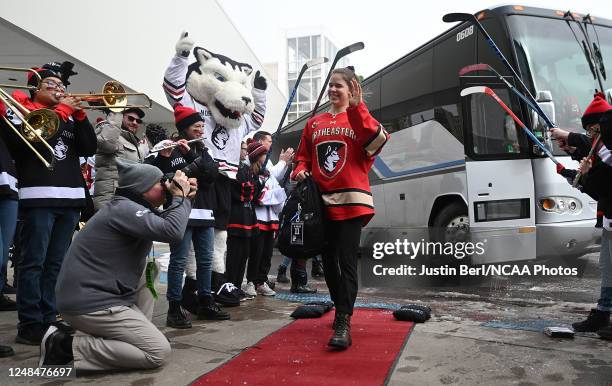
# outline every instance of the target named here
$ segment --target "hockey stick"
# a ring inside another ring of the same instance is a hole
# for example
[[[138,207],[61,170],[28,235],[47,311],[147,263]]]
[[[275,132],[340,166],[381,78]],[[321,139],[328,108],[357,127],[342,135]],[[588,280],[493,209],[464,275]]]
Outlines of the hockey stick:
[[[531,99],[530,99],[522,93],[500,74],[491,66],[487,64],[480,63],[463,67],[459,72],[459,76],[462,76],[471,72],[478,71],[485,71],[492,72],[499,79],[518,97],[522,100],[532,109],[545,121],[549,128],[557,127],[548,117],[542,110],[538,104]]]
[[[598,134],[594,142],[593,143],[591,148],[586,158],[587,160],[592,158],[595,151],[599,144],[601,140],[601,134]],[[579,181],[582,175],[582,174],[579,169],[572,183],[572,187],[577,187]]]
[[[491,88],[484,86],[475,86],[463,89],[460,94],[462,96],[479,93],[484,93],[492,97],[512,118],[523,130],[527,135],[556,165],[558,174],[565,168],[539,140],[514,113],[494,92]]]
[[[327,84],[335,67],[339,60],[348,55],[356,51],[362,50],[364,47],[364,42],[358,42],[345,47],[338,51],[330,67],[329,71],[325,80],[322,85],[322,88],[312,112],[311,118],[315,116],[321,100],[327,87]]]
[[[518,74],[506,58],[485,29],[480,22],[474,15],[467,13],[450,13],[443,16],[443,21],[448,23],[457,22],[469,22],[475,25],[482,34],[487,42],[507,69],[508,69],[521,85],[525,93],[535,102],[535,99]]]
[[[267,152],[265,160],[262,166],[261,170],[265,170],[268,161],[271,155],[274,142],[276,138],[280,133],[282,126],[287,115],[294,98],[302,77],[307,70],[311,68],[322,64],[328,62],[328,58],[324,57],[318,57],[320,58],[315,58],[305,63],[302,67],[299,74],[288,101],[282,116],[279,122],[276,132],[273,136],[271,145]]]

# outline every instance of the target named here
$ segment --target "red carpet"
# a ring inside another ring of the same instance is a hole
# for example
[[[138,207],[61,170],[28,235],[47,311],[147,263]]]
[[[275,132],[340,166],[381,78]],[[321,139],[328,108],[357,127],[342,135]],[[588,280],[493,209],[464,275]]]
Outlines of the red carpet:
[[[347,351],[334,351],[327,348],[327,342],[332,334],[331,324],[334,314],[333,310],[319,319],[303,319],[297,320],[263,339],[255,345],[247,349],[227,363],[197,379],[191,385],[280,385],[380,385],[384,383],[393,368],[396,358],[402,349],[414,323],[396,321],[389,310],[356,309],[352,318],[352,345]]]

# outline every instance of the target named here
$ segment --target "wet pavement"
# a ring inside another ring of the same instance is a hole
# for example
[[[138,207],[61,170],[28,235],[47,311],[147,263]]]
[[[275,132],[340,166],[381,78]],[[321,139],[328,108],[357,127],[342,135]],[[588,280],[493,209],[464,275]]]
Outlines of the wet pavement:
[[[390,385],[436,384],[447,385],[506,384],[532,385],[551,384],[601,385],[612,384],[612,342],[599,339],[595,334],[579,334],[573,339],[552,339],[540,332],[544,325],[566,325],[584,318],[597,299],[599,291],[598,253],[592,253],[580,259],[581,277],[550,277],[537,279],[525,277],[477,279],[427,288],[360,288],[358,301],[360,305],[392,309],[403,303],[422,302],[433,308],[432,320],[416,326],[399,358],[390,378]],[[39,347],[14,344],[16,312],[0,312],[0,344],[11,344],[17,353],[14,357],[0,359],[1,384],[46,384],[51,385],[78,384],[129,385],[184,385],[222,364],[291,321],[289,315],[300,302],[326,296],[324,281],[311,281],[319,290],[319,294],[310,297],[290,295],[288,285],[279,285],[279,295],[274,298],[258,297],[236,308],[227,308],[233,320],[223,322],[193,321],[193,329],[176,330],[165,327],[166,302],[161,295],[154,312],[154,321],[171,341],[173,351],[166,365],[158,370],[88,374],[69,380],[18,379],[9,377],[9,367],[36,367]],[[275,273],[280,259],[277,255],[273,261],[271,275]],[[161,245],[155,253],[162,255],[167,250]],[[158,292],[165,293],[165,285],[160,285]]]

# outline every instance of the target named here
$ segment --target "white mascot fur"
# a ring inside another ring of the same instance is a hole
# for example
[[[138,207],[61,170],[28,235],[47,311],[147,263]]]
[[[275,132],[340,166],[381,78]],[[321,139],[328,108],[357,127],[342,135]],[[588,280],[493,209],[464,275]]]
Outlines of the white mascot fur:
[[[222,283],[225,270],[225,258],[227,234],[226,227],[231,203],[229,185],[231,179],[235,179],[239,164],[241,140],[245,135],[260,128],[263,122],[265,111],[265,92],[268,83],[258,70],[253,76],[253,68],[248,64],[238,62],[200,47],[194,47],[194,42],[184,31],[175,47],[176,53],[165,73],[163,87],[170,105],[178,103],[193,108],[201,114],[205,122],[204,132],[206,145],[215,161],[219,163],[220,176],[215,183],[219,210],[215,211],[215,233],[213,263],[213,288],[217,302],[227,305],[235,305],[236,290],[231,283]],[[191,257],[187,269],[187,276],[195,278],[195,260]],[[192,48],[196,61],[189,65],[188,57]]]

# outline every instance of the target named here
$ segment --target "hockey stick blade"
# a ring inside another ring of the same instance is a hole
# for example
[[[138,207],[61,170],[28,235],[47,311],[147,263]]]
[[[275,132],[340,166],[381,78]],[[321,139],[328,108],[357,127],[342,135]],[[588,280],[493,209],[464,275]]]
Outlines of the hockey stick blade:
[[[365,46],[363,42],[357,42],[341,49],[341,50],[337,52],[335,60],[336,59],[340,60],[339,59],[353,52],[358,51],[364,49]]]
[[[474,87],[469,87],[461,90],[460,95],[463,97],[471,94],[480,93],[487,93],[487,89],[490,90],[490,88],[483,86],[472,86]]]
[[[470,21],[475,18],[475,16],[471,14],[467,13],[449,13],[445,15],[444,15],[442,19],[443,21],[447,23],[460,22]]]
[[[460,69],[459,74],[459,76],[463,76],[471,72],[480,71],[490,71],[490,67],[488,64],[478,63],[479,64],[474,64],[466,66]]]
[[[317,57],[319,58],[315,58],[305,63],[306,67],[309,68],[325,63],[329,61],[330,60],[326,57]]]

